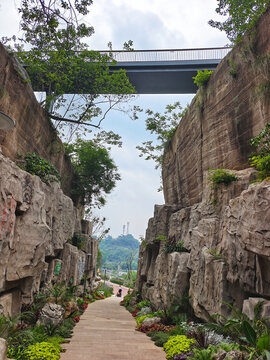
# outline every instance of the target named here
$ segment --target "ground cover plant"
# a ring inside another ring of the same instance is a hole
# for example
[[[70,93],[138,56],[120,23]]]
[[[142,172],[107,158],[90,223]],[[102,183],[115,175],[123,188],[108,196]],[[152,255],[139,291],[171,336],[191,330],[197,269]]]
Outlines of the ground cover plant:
[[[140,295],[133,293],[126,296],[120,304],[124,306],[130,311],[137,321],[137,326],[136,330],[145,333],[154,341],[156,345],[162,347],[166,354],[166,359],[171,360],[183,360],[187,359],[196,360],[236,359],[241,360],[270,360],[270,351],[269,330],[264,320],[260,315],[263,303],[259,301],[255,308],[253,320],[248,319],[248,317],[239,310],[229,304],[226,304],[230,310],[231,315],[226,317],[221,315],[216,315],[211,323],[199,323],[198,319],[192,318],[192,313],[185,313],[181,304],[181,299],[179,299],[178,316],[176,313],[176,305],[172,305],[174,309],[163,309],[163,311],[154,308],[148,300],[142,300],[136,302],[136,298],[140,298]],[[160,316],[160,322],[149,325],[144,325],[143,322],[147,317],[155,317]],[[143,316],[139,316],[141,311],[151,308],[151,312]],[[171,312],[175,315],[169,317],[165,315]]]
[[[89,304],[97,300],[103,299],[112,295],[113,289],[104,284],[100,284],[97,289],[90,293],[87,291],[84,297],[80,296],[76,296],[77,286],[66,286],[62,284],[56,284],[50,288],[46,289],[35,295],[34,303],[29,306],[24,308],[22,313],[13,318],[0,315],[0,337],[5,338],[8,343],[7,357],[17,360],[58,360],[60,357],[60,352],[63,351],[61,344],[68,342],[67,338],[71,338],[74,326],[80,321],[80,317],[87,308]],[[63,320],[59,325],[49,324],[45,325],[37,323],[41,310],[46,303],[51,303],[61,305],[65,310],[65,316]]]

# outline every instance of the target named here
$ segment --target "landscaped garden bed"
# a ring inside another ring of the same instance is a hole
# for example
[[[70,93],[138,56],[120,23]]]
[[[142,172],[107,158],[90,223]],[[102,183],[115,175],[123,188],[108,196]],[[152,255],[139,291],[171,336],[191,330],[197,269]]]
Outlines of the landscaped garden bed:
[[[180,300],[177,305],[172,305],[170,309],[155,309],[148,300],[139,301],[139,295],[129,294],[124,297],[120,304],[126,307],[136,319],[137,325],[136,330],[145,333],[154,341],[156,345],[162,347],[166,354],[166,359],[171,360],[183,360],[187,359],[194,360],[270,360],[269,329],[265,321],[260,316],[260,311],[263,303],[259,303],[254,312],[254,320],[249,320],[248,317],[232,306],[227,304],[231,311],[231,316],[227,318],[218,314],[215,318],[215,321],[207,323],[202,323],[192,315],[191,309],[183,305]]]
[[[69,342],[67,339],[72,337],[73,328],[80,320],[82,314],[92,302],[103,299],[112,295],[114,289],[104,284],[100,284],[96,290],[92,292],[86,292],[84,296],[76,296],[76,287],[72,286],[68,287],[59,285],[55,285],[51,288],[36,294],[34,303],[17,316],[13,318],[7,317],[0,315],[0,338],[6,339],[8,346],[7,357],[18,360],[56,360],[60,359],[60,354],[63,350],[61,344]]]

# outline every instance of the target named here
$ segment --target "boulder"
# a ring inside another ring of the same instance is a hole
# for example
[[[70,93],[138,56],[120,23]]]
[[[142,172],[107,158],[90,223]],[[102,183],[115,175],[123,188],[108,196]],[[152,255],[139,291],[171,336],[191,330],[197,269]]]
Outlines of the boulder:
[[[41,310],[39,318],[38,323],[42,325],[55,325],[55,326],[59,325],[63,322],[65,315],[65,309],[60,305],[49,303],[48,303]]]
[[[72,313],[78,310],[78,307],[76,303],[77,302],[71,301],[67,302],[65,302],[65,318],[69,317]]]
[[[143,326],[147,325],[148,326],[155,324],[157,324],[161,322],[161,318],[159,317],[153,317],[151,318],[146,318],[142,323]]]
[[[243,301],[243,307],[242,312],[247,315],[250,320],[253,320],[254,318],[254,312],[256,305],[260,302],[262,302],[261,312],[260,313],[260,317],[265,320],[269,327],[270,325],[270,301],[263,298],[253,298],[251,297]]]
[[[239,350],[232,350],[228,352],[227,352],[224,350],[220,349],[217,354],[216,353],[213,357],[213,359],[218,360],[243,360],[247,359],[248,356],[249,355]]]
[[[7,347],[7,343],[5,339],[1,338],[0,339],[0,360],[6,360]]]
[[[149,307],[143,307],[137,315],[138,316],[143,316],[151,313],[152,311],[153,310]]]

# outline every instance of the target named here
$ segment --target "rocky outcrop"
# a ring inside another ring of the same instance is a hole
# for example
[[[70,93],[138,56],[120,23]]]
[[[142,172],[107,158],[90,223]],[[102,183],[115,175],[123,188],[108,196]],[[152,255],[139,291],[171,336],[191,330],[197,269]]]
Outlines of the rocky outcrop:
[[[46,326],[51,325],[57,326],[61,324],[64,320],[65,314],[65,309],[60,305],[51,303],[47,303],[41,310],[38,321],[38,324]]]
[[[3,154],[14,161],[18,153],[24,155],[28,152],[35,153],[54,164],[57,168],[61,175],[62,180],[61,185],[65,194],[69,196],[71,195],[73,169],[70,161],[64,152],[63,145],[57,135],[55,130],[37,101],[24,71],[18,64],[15,58],[7,52],[0,42],[0,110],[13,118],[16,122],[16,127],[8,131],[0,130],[0,144]]]
[[[155,207],[154,217],[149,220],[145,242],[141,245],[136,290],[140,292],[143,298],[149,299],[156,308],[169,307],[174,303],[180,303],[182,296],[189,296],[190,302],[197,317],[207,320],[215,313],[228,314],[228,309],[224,302],[234,305],[241,309],[249,297],[262,298],[266,301],[270,298],[270,278],[268,269],[270,265],[270,185],[269,181],[251,184],[255,177],[255,170],[248,168],[248,157],[252,150],[248,140],[257,134],[270,120],[270,98],[269,94],[270,74],[270,6],[251,34],[246,36],[241,44],[237,45],[219,65],[207,85],[199,90],[187,113],[182,119],[165,152],[163,166],[163,184],[165,199],[165,205]],[[208,169],[224,168],[235,173],[239,179],[227,186],[223,184],[214,186],[210,183]],[[176,244],[178,244],[178,252],[170,252]]]
[[[95,278],[95,269],[97,253],[97,242],[91,238],[91,226],[86,220],[81,221],[81,215],[70,198],[63,194],[59,184],[55,182],[47,185],[41,181],[39,177],[33,176],[22,170],[12,161],[0,154],[0,258],[0,312],[13,315],[19,312],[22,304],[28,304],[32,302],[34,293],[38,291],[41,286],[48,286],[59,282],[67,284],[79,285],[86,267],[88,272],[87,277],[93,282]],[[75,232],[81,234],[86,238],[83,252],[68,242]],[[92,254],[87,260],[86,253]]]
[[[146,244],[141,246],[137,282],[136,287],[142,294],[143,298],[148,298],[156,308],[162,308],[163,304],[167,307],[175,302],[179,302],[182,297],[189,294],[191,303],[196,315],[201,318],[207,320],[215,313],[227,314],[228,309],[223,303],[228,302],[242,309],[244,299],[248,298],[249,294],[260,297],[269,297],[269,281],[267,269],[269,265],[269,244],[270,234],[269,230],[270,208],[270,183],[266,181],[249,185],[250,181],[254,176],[253,168],[235,172],[239,180],[228,185],[221,184],[214,189],[207,179],[209,173],[205,174],[203,197],[202,202],[189,208],[178,210],[171,206],[171,216],[167,217],[169,205],[159,206],[155,218],[150,220],[147,235],[152,234],[157,229],[166,228],[163,224],[167,222],[167,231],[163,233],[167,240],[160,240],[158,236],[152,237],[146,237]],[[183,241],[184,247],[190,252],[174,252],[167,254],[164,250],[166,243],[174,244],[179,241]]]
[[[7,347],[7,343],[5,339],[0,338],[0,360],[6,360]]]

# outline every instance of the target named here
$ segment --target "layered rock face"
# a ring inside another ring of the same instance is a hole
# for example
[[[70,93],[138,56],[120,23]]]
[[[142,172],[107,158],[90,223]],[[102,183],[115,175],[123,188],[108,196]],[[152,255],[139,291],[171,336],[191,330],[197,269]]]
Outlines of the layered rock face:
[[[1,219],[0,234],[0,312],[13,315],[19,312],[22,304],[28,304],[32,302],[34,293],[38,291],[41,286],[47,286],[60,282],[67,284],[79,285],[87,265],[88,276],[90,282],[94,280],[97,254],[97,242],[91,238],[91,224],[84,220],[81,221],[81,214],[74,206],[72,200],[64,194],[58,183],[44,184],[38,176],[33,176],[17,167],[14,162],[0,154],[0,185],[1,189],[0,202]],[[85,237],[84,252],[68,242],[75,232]],[[86,253],[92,254],[86,260]]]
[[[222,168],[240,170],[248,167],[248,157],[252,149],[249,144],[249,139],[257,134],[270,120],[270,109],[269,92],[261,90],[270,82],[270,28],[269,24],[270,18],[270,7],[267,12],[261,19],[250,37],[246,36],[243,42],[234,48],[223,60],[212,75],[206,88],[200,89],[193,101],[186,115],[181,121],[165,154],[163,170],[163,183],[165,200],[165,204],[178,204],[185,208],[201,201],[203,188],[203,173],[207,170],[213,168]]]
[[[61,185],[63,190],[66,195],[70,196],[71,193],[73,169],[69,158],[64,155],[63,145],[57,135],[55,130],[45,115],[43,110],[37,101],[31,87],[27,81],[27,76],[24,71],[13,57],[8,54],[0,42],[0,110],[13,118],[16,122],[16,127],[8,131],[0,130],[0,144],[4,155],[10,158],[14,161],[19,153],[24,155],[28,152],[35,153],[54,164],[57,168],[61,175],[62,181]]]
[[[257,24],[257,28],[229,53],[212,75],[207,86],[199,90],[186,115],[181,121],[166,151],[163,167],[163,178],[165,205],[155,207],[154,217],[149,220],[145,243],[141,245],[136,289],[158,308],[167,307],[174,303],[179,303],[181,298],[188,295],[196,316],[206,320],[216,313],[227,315],[228,309],[223,303],[227,302],[242,309],[244,301],[248,309],[252,308],[251,299],[256,298],[269,299],[270,233],[270,181],[251,184],[255,177],[255,170],[248,168],[248,157],[252,150],[249,144],[249,139],[257,134],[270,120],[270,92],[265,90],[270,85],[270,8]],[[207,169],[224,168],[237,174],[238,180],[227,185],[221,184],[214,187],[208,179],[209,175]],[[182,251],[167,253],[165,249],[182,241]]]

